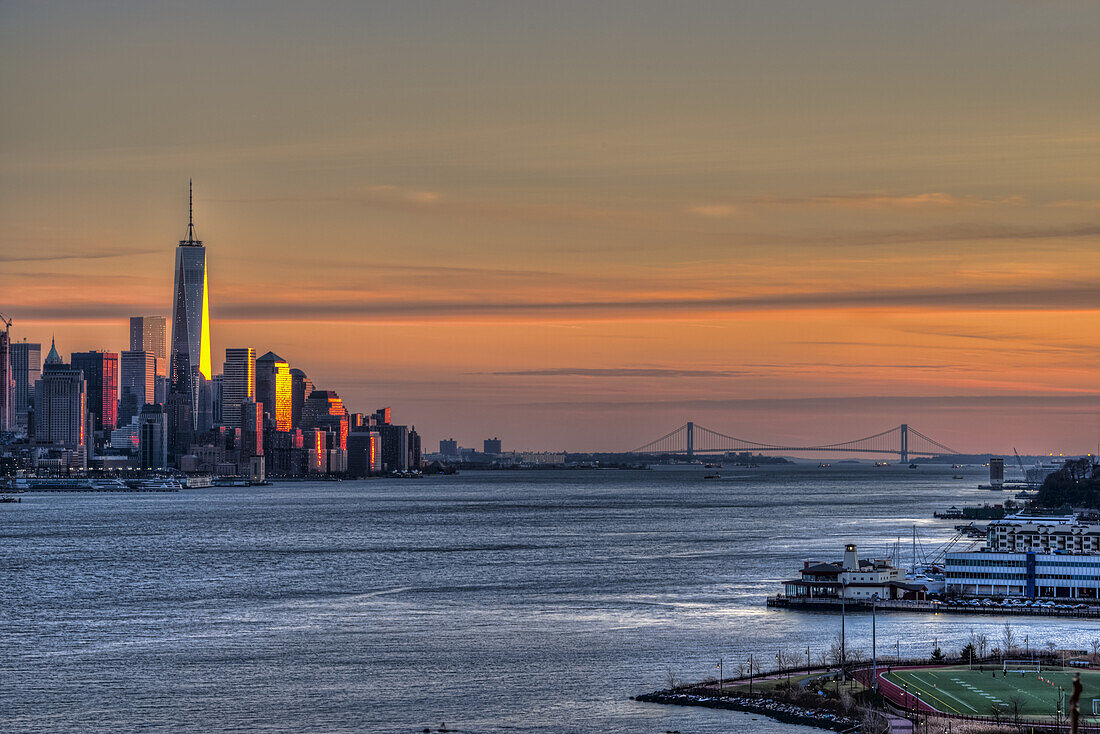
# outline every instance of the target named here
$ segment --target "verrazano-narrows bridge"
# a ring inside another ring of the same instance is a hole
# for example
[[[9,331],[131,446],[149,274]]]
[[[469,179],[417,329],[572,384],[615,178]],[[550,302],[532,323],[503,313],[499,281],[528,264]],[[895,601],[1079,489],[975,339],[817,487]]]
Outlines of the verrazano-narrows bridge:
[[[955,455],[959,452],[925,435],[905,424],[865,437],[848,441],[810,446],[788,446],[751,441],[730,436],[688,422],[673,431],[628,453],[681,454],[691,457],[698,453],[714,453],[734,451],[797,451],[886,454],[897,454],[903,463],[909,461],[911,456]]]

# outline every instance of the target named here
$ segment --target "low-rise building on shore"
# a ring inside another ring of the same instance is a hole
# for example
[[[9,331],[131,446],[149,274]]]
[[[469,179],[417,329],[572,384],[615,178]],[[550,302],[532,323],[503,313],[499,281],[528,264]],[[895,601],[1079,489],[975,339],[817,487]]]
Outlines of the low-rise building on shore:
[[[946,557],[946,584],[948,593],[1033,598],[1100,599],[1100,523],[1084,523],[1075,515],[1050,515],[1042,516],[1017,514],[989,523],[985,547],[974,551],[948,553]]]
[[[846,544],[843,561],[836,562],[805,561],[801,573],[801,578],[784,582],[784,594],[791,598],[840,598],[858,600],[883,599],[900,599],[923,600],[926,596],[926,590],[923,585],[906,583],[904,571],[896,567],[887,559],[859,559],[855,544]]]

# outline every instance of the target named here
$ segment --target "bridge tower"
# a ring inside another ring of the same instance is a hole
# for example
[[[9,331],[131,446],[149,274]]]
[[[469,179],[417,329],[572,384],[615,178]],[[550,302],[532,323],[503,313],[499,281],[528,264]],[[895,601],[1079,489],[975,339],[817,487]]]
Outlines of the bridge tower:
[[[900,458],[902,464],[909,464],[909,428],[907,424],[901,424],[900,429]]]
[[[694,422],[686,422],[686,454],[689,459],[693,458],[694,452]]]

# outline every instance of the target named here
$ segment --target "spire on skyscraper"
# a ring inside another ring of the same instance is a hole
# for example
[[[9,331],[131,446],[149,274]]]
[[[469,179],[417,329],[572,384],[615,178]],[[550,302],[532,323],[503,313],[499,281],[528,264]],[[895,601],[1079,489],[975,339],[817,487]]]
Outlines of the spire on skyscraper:
[[[180,240],[179,244],[185,246],[202,246],[202,241],[197,239],[193,219],[193,186],[192,179],[189,179],[189,219],[187,233],[187,238],[184,240]]]
[[[51,348],[45,360],[45,364],[48,365],[62,364],[63,361],[56,349],[55,341],[54,337],[51,337]]]

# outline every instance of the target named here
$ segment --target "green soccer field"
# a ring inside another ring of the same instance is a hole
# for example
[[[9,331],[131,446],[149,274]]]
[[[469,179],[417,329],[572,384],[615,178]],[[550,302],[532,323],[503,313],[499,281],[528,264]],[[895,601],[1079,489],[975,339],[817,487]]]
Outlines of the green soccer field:
[[[1018,706],[1019,716],[1031,718],[1054,717],[1060,694],[1058,686],[1065,688],[1065,701],[1071,694],[1074,672],[1080,672],[1083,689],[1079,707],[1083,716],[1092,718],[1092,698],[1100,698],[1100,671],[1054,669],[1040,673],[1030,672],[1024,674],[1009,672],[1007,678],[1000,670],[987,667],[982,673],[976,668],[969,671],[965,665],[940,668],[893,671],[882,675],[883,679],[900,687],[935,709],[945,712],[981,716],[990,716],[995,705],[1010,717]],[[914,705],[911,697],[907,705]]]

